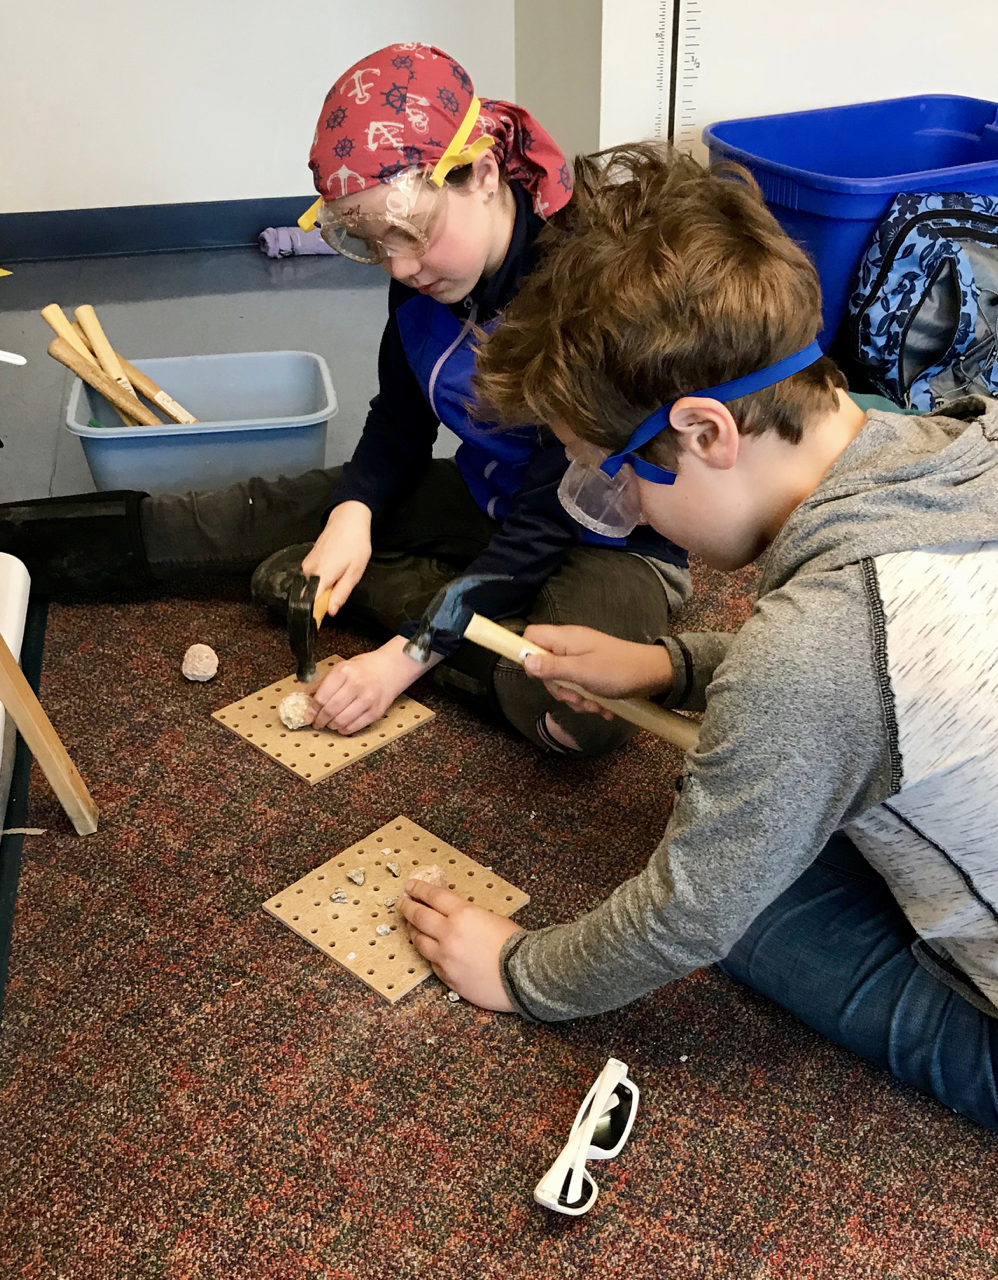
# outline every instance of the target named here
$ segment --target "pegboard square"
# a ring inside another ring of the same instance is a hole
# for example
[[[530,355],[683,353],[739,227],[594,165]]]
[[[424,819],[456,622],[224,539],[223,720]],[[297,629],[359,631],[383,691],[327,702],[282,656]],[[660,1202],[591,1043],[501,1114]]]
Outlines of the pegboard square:
[[[401,815],[335,856],[264,903],[264,909],[322,952],[331,957],[392,1003],[414,988],[433,971],[409,940],[403,918],[384,902],[386,898],[401,898],[405,883],[417,866],[439,865],[448,876],[448,886],[463,897],[506,917],[530,901],[529,895]],[[348,878],[347,872],[363,869],[365,883],[360,887]],[[397,863],[401,874],[396,878],[388,869],[387,862]],[[346,894],[346,902],[334,903],[330,897]],[[386,936],[377,934],[378,926],[391,930]]]
[[[284,696],[303,688],[293,674],[261,690],[212,713],[213,718],[310,785],[315,785],[348,765],[431,720],[436,713],[405,695],[395,700],[381,719],[348,737],[328,728],[288,730],[279,719],[278,708]],[[317,676],[324,676],[341,658],[335,655],[317,663]]]

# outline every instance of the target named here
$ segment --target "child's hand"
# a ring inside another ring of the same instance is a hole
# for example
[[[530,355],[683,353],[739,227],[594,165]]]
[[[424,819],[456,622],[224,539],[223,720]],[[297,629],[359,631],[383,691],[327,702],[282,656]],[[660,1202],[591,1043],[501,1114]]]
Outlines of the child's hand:
[[[613,718],[611,713],[558,684],[558,680],[571,681],[594,693],[609,697],[656,694],[669,690],[673,680],[672,664],[667,649],[660,645],[628,642],[586,627],[541,625],[527,627],[523,638],[552,651],[550,655],[527,655],[523,664],[528,674],[541,678],[552,695],[577,710],[602,714],[606,718]]]
[[[314,575],[320,578],[318,592],[333,587],[327,611],[330,617],[335,615],[345,602],[365,571],[371,555],[371,511],[365,504],[349,500],[335,507],[330,514],[325,527],[309,553],[302,562],[302,571],[306,579]]]
[[[318,709],[313,722],[315,728],[329,727],[343,734],[355,733],[381,717],[392,703],[427,668],[402,653],[406,640],[398,635],[378,649],[336,664],[311,695]]]
[[[520,925],[469,902],[450,890],[411,879],[404,888],[409,896],[401,899],[395,907],[407,918],[414,946],[430,963],[437,976],[466,1000],[489,1010],[513,1012],[501,980],[499,959],[502,946],[510,935],[520,930]]]

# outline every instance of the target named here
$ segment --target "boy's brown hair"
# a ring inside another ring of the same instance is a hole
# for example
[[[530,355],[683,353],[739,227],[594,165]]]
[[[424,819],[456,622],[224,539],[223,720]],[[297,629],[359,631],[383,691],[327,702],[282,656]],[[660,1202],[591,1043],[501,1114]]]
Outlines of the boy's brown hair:
[[[752,176],[731,163],[705,169],[663,145],[646,142],[576,159],[576,195],[543,234],[544,254],[492,334],[483,338],[474,382],[483,415],[496,416],[505,424],[562,421],[583,438],[611,450],[621,449],[640,422],[664,403],[765,367],[808,346],[821,325],[821,291],[814,267],[767,210]],[[833,362],[823,358],[808,369],[728,405],[742,433],[771,429],[792,443],[798,443],[809,420],[837,408],[836,388],[847,384]],[[657,462],[674,463],[679,449],[675,433],[667,428],[646,449]]]

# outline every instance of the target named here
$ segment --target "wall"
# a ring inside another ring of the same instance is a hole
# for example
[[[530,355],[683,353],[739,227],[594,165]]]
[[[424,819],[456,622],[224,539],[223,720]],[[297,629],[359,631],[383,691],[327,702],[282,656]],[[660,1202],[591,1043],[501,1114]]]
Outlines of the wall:
[[[602,0],[516,0],[515,21],[516,100],[536,117],[568,157],[598,149],[600,126],[600,79]]]
[[[296,196],[312,190],[307,155],[322,99],[336,76],[367,53],[390,42],[416,39],[442,47],[465,65],[480,96],[514,97],[514,0],[377,0],[376,5],[337,0],[294,6],[259,0],[50,0],[10,5],[3,27],[4,58],[0,89],[0,213]]]
[[[679,63],[676,78],[675,140],[679,147],[706,161],[699,134],[704,126],[723,119],[920,94],[947,93],[998,100],[998,80],[991,51],[998,49],[998,4],[991,0],[839,0],[808,4],[797,0],[769,0],[753,6],[742,0],[605,0],[603,7],[603,43],[601,145],[606,146],[640,137],[667,136],[673,24],[678,38]],[[665,46],[664,68],[658,52]]]

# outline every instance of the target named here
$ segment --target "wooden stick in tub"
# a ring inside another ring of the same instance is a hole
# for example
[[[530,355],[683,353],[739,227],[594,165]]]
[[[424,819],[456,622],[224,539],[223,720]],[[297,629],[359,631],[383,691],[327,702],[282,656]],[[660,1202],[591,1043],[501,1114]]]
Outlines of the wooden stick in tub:
[[[86,341],[82,330],[70,322],[58,304],[53,303],[48,305],[41,310],[40,314],[58,336],[71,346],[80,356],[99,368],[98,364]],[[137,420],[114,405],[115,411],[124,425],[135,425]]]
[[[108,340],[92,306],[82,304],[75,309],[75,318],[83,330],[89,345],[104,372],[117,383],[125,393],[136,398],[134,390],[123,370],[119,359]]]
[[[117,409],[122,409],[135,419],[139,425],[164,425],[159,418],[133,397],[128,396],[117,382],[110,378],[101,368],[85,358],[63,338],[57,336],[47,348],[49,354],[67,367],[85,382],[99,392]]]
[[[658,706],[647,699],[635,697],[620,699],[610,698],[595,694],[572,682],[559,680],[558,683],[630,722],[653,733],[686,751],[696,747],[698,739],[698,727],[695,723],[673,711]],[[498,624],[476,613],[463,632],[464,637],[521,665],[526,654],[544,654],[550,652],[526,640]]]
[[[180,425],[192,425],[199,421],[184,408],[147,375],[116,352],[120,364],[131,383],[140,393],[159,406],[167,416]],[[70,327],[85,344],[87,335],[77,321]]]

